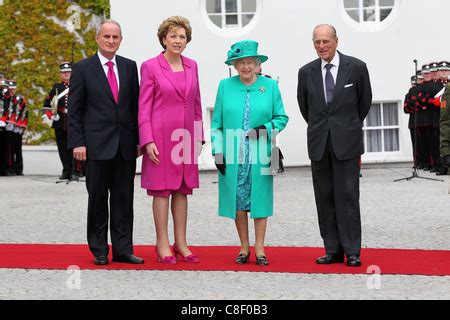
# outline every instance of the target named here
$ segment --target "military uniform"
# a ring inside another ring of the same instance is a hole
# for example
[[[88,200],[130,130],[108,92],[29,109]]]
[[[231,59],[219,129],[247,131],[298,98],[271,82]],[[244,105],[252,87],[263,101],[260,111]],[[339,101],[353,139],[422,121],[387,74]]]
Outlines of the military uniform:
[[[49,94],[45,100],[43,108],[46,118],[52,120],[52,127],[55,131],[55,136],[59,155],[63,168],[61,179],[70,179],[72,174],[81,175],[82,170],[80,162],[74,161],[72,153],[72,149],[68,149],[67,145],[68,129],[68,120],[67,113],[68,109],[69,87],[69,81],[62,81],[59,83],[54,84]],[[64,63],[60,65],[60,73],[71,72],[73,66],[69,63]],[[52,101],[57,99],[57,110],[53,110]]]
[[[424,164],[423,161],[419,164],[419,155],[420,151],[419,146],[416,142],[416,118],[418,110],[417,103],[418,89],[419,89],[423,79],[423,77],[420,70],[417,76],[411,77],[411,88],[405,96],[403,108],[404,113],[409,115],[408,127],[410,131],[410,133],[413,149],[414,167],[419,168],[417,167],[423,168]]]
[[[440,154],[442,161],[442,166],[450,166],[450,114],[449,110],[450,102],[450,83],[447,82],[445,85],[445,90],[441,98],[441,104],[440,102],[441,107],[440,128]]]
[[[8,150],[7,139],[6,124],[8,107],[7,106],[7,101],[9,98],[9,94],[7,82],[3,77],[0,83],[0,176],[4,176],[7,175],[7,168]]]

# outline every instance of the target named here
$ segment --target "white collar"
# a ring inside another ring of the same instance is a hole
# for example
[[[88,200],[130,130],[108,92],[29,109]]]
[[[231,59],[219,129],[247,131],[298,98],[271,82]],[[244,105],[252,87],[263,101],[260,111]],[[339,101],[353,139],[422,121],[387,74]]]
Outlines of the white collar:
[[[328,62],[322,59],[321,60],[322,63],[321,64],[323,70],[327,64],[331,64],[336,67],[339,68],[340,61],[340,57],[338,52],[337,51],[334,57],[331,62]]]
[[[115,66],[117,66],[116,59],[116,55],[114,55],[114,57],[110,60],[103,56],[100,52],[99,50],[97,53],[100,60],[102,66],[106,65],[107,62],[112,61]]]

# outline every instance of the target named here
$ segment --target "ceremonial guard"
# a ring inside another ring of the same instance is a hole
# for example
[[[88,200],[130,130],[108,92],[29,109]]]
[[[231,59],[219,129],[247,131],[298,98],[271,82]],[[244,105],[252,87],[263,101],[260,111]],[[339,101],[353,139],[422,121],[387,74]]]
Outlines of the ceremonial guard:
[[[423,76],[421,70],[417,74],[417,79],[415,75],[411,77],[411,87],[408,93],[406,94],[403,109],[405,114],[409,114],[409,118],[408,127],[410,131],[411,139],[413,148],[414,166],[422,169],[424,165],[423,162],[419,163],[419,156],[420,150],[419,145],[416,140],[417,138],[416,126],[417,126],[416,118],[418,111],[417,99],[420,87],[423,81]]]
[[[5,79],[3,74],[0,74],[0,176],[4,176],[7,175],[7,162],[8,156],[7,139],[6,126],[7,110],[7,106],[6,101],[9,96],[9,93],[6,79]]]
[[[68,129],[67,125],[68,123],[67,113],[68,109],[69,84],[72,68],[72,64],[68,62],[65,62],[60,65],[60,74],[61,82],[54,84],[49,94],[45,100],[43,108],[44,112],[43,118],[44,122],[50,124],[55,131],[55,136],[59,155],[63,168],[62,174],[59,179],[71,179],[75,178],[81,174],[81,164],[73,160],[72,149],[68,149],[67,145]]]

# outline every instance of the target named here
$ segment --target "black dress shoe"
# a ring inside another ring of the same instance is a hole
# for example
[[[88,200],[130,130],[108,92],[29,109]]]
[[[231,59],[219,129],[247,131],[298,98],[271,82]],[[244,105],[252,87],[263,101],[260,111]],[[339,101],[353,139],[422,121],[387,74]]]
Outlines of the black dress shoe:
[[[347,257],[347,266],[356,267],[362,266],[361,265],[361,261],[359,256],[357,255],[350,255],[348,256]]]
[[[268,261],[266,257],[267,256],[261,255],[260,256],[256,256],[256,264],[259,265],[265,266],[268,265]]]
[[[249,262],[250,252],[246,253],[248,254],[242,253],[240,253],[236,259],[235,262],[239,264],[245,264]]]
[[[109,264],[108,257],[104,256],[99,256],[101,257],[96,257],[94,261],[94,264],[97,265],[107,265]]]
[[[326,254],[325,256],[319,257],[316,261],[317,264],[327,264],[340,263],[344,262],[344,256],[340,254]]]
[[[142,264],[144,263],[144,259],[137,257],[131,254],[127,254],[129,255],[114,256],[112,261],[114,262],[118,262],[136,264]]]

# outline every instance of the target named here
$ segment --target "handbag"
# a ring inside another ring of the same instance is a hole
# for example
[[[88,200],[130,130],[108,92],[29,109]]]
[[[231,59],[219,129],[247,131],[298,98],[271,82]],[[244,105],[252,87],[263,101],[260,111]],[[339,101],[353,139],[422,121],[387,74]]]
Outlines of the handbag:
[[[285,172],[284,164],[283,161],[284,157],[282,153],[280,148],[277,146],[273,146],[272,148],[271,161],[271,172],[272,176],[277,176],[275,175],[281,174]]]

